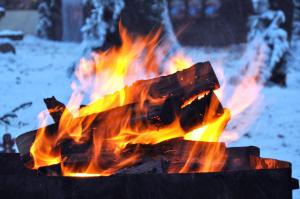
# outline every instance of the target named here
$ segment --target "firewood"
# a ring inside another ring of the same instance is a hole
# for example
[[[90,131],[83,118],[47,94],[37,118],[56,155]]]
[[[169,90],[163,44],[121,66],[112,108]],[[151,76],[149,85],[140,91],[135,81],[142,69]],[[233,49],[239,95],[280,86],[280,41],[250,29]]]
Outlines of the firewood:
[[[179,107],[187,100],[195,96],[208,91],[218,89],[220,86],[217,78],[210,63],[208,62],[204,62],[202,63],[198,63],[189,68],[170,75],[159,77],[147,80],[141,80],[136,82],[130,86],[126,86],[124,90],[126,97],[123,107],[110,107],[110,109],[117,108],[112,112],[126,113],[137,106],[140,106],[141,95],[147,95],[149,99],[144,102],[145,109],[148,109],[147,115],[141,116],[141,119],[152,117],[153,118],[163,119],[165,124],[167,121],[171,122],[173,118],[172,117],[173,112],[169,113],[170,107],[173,108]],[[63,104],[53,97],[44,100],[55,122],[57,123],[65,107]],[[113,99],[119,99],[121,91],[118,91],[113,94],[105,96],[92,104],[88,105],[97,107],[97,104],[101,104],[101,102],[110,101]],[[156,105],[149,103],[155,99],[159,99],[163,102]],[[101,115],[106,115],[112,113],[102,111],[104,114],[99,114],[98,119],[102,118]],[[157,117],[157,112],[161,113],[160,117]],[[144,92],[146,89],[147,93]]]
[[[167,172],[164,167],[164,163],[163,160],[159,159],[151,159],[145,161],[140,164],[131,167],[127,167],[118,171],[115,175],[128,174],[135,174],[152,173],[167,173]]]
[[[177,116],[180,120],[180,128],[187,132],[206,123],[205,118],[207,115],[206,113],[212,101],[217,102],[217,109],[208,117],[216,118],[223,114],[223,107],[212,91],[200,99],[196,99],[190,104],[181,109],[181,107],[186,100],[199,94],[214,89],[219,88],[219,83],[213,70],[209,62],[199,63],[189,68],[171,75],[163,76],[154,79],[138,81],[131,86],[124,88],[125,92],[133,94],[126,102],[124,106],[120,107],[115,107],[109,110],[84,116],[77,118],[73,118],[74,124],[82,125],[83,133],[90,135],[94,135],[95,129],[103,134],[105,130],[111,131],[111,125],[105,121],[113,121],[118,118],[117,124],[114,124],[114,131],[117,132],[124,124],[128,119],[120,116],[129,116],[129,123],[128,121],[126,128],[132,128],[140,130],[165,128],[174,121]],[[44,100],[53,119],[56,123],[45,128],[46,132],[52,134],[57,133],[60,119],[66,106],[53,97]],[[22,157],[26,160],[30,157],[29,152],[38,129],[18,137],[16,141]],[[143,103],[145,111],[141,111],[137,108],[139,104],[140,95],[145,87],[149,88],[147,96],[153,99],[165,99],[160,103],[153,104],[148,99]],[[104,97],[102,100],[108,100],[112,95]],[[112,132],[108,132],[107,138],[112,135]]]
[[[30,154],[30,148],[33,143],[34,143],[36,136],[37,132],[41,129],[36,129],[38,130],[35,130],[22,134],[15,139],[18,150],[19,151],[21,160],[26,163],[32,160]],[[44,127],[46,132],[50,134],[54,134],[57,133],[58,129],[58,125],[56,123],[54,124],[49,125],[45,127]]]
[[[228,170],[240,170],[253,169],[252,162],[251,164],[252,157],[259,157],[260,155],[260,151],[258,147],[253,146],[249,146],[247,147],[232,147],[227,149],[228,157],[226,163],[225,169]]]
[[[192,103],[188,105],[183,108],[180,108],[180,104],[178,99],[174,99],[174,97],[168,98],[162,105],[150,106],[146,108],[147,112],[140,112],[137,104],[129,104],[96,114],[92,114],[84,117],[76,118],[73,120],[82,121],[82,125],[83,129],[86,129],[86,125],[88,124],[89,129],[110,129],[112,125],[110,121],[114,121],[117,117],[119,121],[114,123],[114,130],[119,130],[125,123],[129,123],[125,127],[133,129],[138,129],[142,131],[146,129],[159,129],[164,128],[173,122],[177,116],[180,120],[180,124],[179,128],[182,128],[186,133],[196,128],[204,125],[216,118],[220,117],[224,112],[223,108],[216,95],[212,91],[200,99],[195,99]],[[212,103],[216,106],[214,110],[208,111]],[[129,121],[125,116],[128,116],[130,120]],[[120,115],[124,116],[125,117],[120,117]],[[107,134],[111,135],[110,133]]]
[[[135,112],[135,105],[133,104],[127,105],[99,113],[90,115],[83,118],[74,118],[74,120],[82,121],[82,128],[87,129],[88,133],[93,135],[93,132],[98,129],[102,130],[103,129],[110,129],[111,123],[105,123],[106,120],[113,121],[116,117],[120,120],[126,120],[119,115],[126,115],[127,111],[131,111],[130,116],[130,127],[134,128],[134,124],[141,123],[144,129],[150,128],[158,130],[159,129],[168,128],[168,126],[177,116],[180,121],[178,128],[182,128],[186,132],[204,125],[216,118],[220,117],[223,113],[223,108],[214,93],[211,92],[200,99],[196,99],[191,103],[183,108],[177,110],[178,106],[173,106],[175,100],[171,100],[162,106],[151,109],[151,114],[139,114]],[[37,130],[19,136],[16,140],[21,156],[24,160],[28,160],[30,147],[34,141]],[[46,127],[46,132],[52,135],[57,133],[58,128],[58,124],[53,124]],[[74,145],[73,150],[86,151],[92,144],[88,142],[81,145]],[[217,103],[217,109],[212,112],[208,116],[207,112],[212,102]],[[84,125],[93,117],[93,121],[88,128]],[[122,122],[114,124],[115,125],[121,125]],[[149,118],[149,115],[156,116]],[[204,120],[208,118],[209,116],[210,120]]]
[[[164,125],[172,122],[175,118],[175,114],[177,114],[181,105],[187,100],[200,93],[219,88],[219,83],[215,74],[209,62],[202,63],[199,63],[185,70],[169,75],[147,80],[142,80],[138,81],[131,86],[124,88],[125,93],[130,93],[130,95],[126,95],[126,101],[124,106],[112,108],[111,110],[100,113],[96,116],[92,114],[85,118],[85,121],[90,121],[90,118],[95,118],[92,123],[97,124],[101,121],[109,116],[112,117],[119,115],[131,114],[134,119],[131,119],[131,124],[134,125],[138,122],[151,121],[157,125],[161,123]],[[49,111],[54,121],[58,123],[62,114],[65,109],[65,105],[53,97],[44,100]],[[136,107],[141,106],[138,101],[140,100],[142,91],[146,88],[149,88],[148,95],[151,99],[167,99],[162,101],[162,103],[153,105],[147,99],[143,105],[147,112],[143,113],[139,112],[137,116],[136,111]],[[93,104],[88,106],[93,106],[102,101],[109,100],[113,96],[115,97],[120,94],[117,92],[114,94],[106,96]],[[189,123],[183,120],[181,122],[186,131],[190,127]],[[202,120],[197,111],[194,120]],[[193,108],[198,108],[197,104],[191,108],[185,110],[191,112]],[[199,112],[203,113],[204,105]],[[213,101],[216,96],[211,96]],[[194,103],[203,104],[196,101]],[[186,115],[185,111],[181,112]]]
[[[49,112],[55,123],[59,123],[59,121],[62,115],[66,108],[66,107],[63,103],[59,102],[54,96],[50,98],[45,98],[44,101]]]
[[[124,104],[130,104],[139,102],[142,94],[146,94],[149,99],[165,99],[171,97],[177,98],[182,102],[184,102],[192,97],[208,91],[218,89],[220,85],[213,69],[210,62],[205,62],[201,63],[198,63],[189,68],[177,72],[173,74],[168,75],[146,80],[140,80],[134,83],[130,86],[126,86],[123,90],[126,96]],[[95,102],[91,105],[97,107],[97,104],[107,101],[112,101],[112,99],[119,99],[122,92],[118,91],[113,94],[105,96]]]
[[[185,140],[182,138],[175,138],[155,144],[129,144],[123,149],[121,153],[115,156],[113,148],[105,147],[101,150],[100,156],[98,158],[98,162],[101,168],[112,168],[118,162],[125,160],[134,156],[137,157],[136,161],[130,164],[123,169],[122,169],[117,173],[144,173],[157,171],[158,172],[166,173],[169,168],[177,168],[178,170],[183,167],[189,158],[191,167],[199,167],[205,164],[205,159],[209,154],[209,150],[219,149],[225,152],[225,143],[202,142]],[[70,142],[68,147],[63,143],[62,154],[63,161],[64,166],[72,166],[72,168],[83,168],[89,165],[92,158],[94,159],[92,151],[88,149],[84,152],[82,149],[83,146],[77,145],[73,145]],[[192,148],[196,146],[197,147],[197,151],[193,153],[193,157],[189,157]],[[223,162],[217,163],[215,164],[224,164]],[[109,143],[105,143],[104,145],[109,145]]]

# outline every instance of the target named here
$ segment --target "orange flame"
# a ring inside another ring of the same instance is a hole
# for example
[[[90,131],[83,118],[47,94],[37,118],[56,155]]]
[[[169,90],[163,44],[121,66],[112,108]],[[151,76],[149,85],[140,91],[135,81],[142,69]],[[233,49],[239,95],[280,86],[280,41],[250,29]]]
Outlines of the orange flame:
[[[225,109],[223,115],[213,120],[207,116],[204,120],[206,125],[187,133],[182,129],[177,118],[165,128],[159,128],[149,125],[146,129],[141,121],[133,127],[130,120],[132,112],[118,107],[138,101],[136,112],[142,115],[147,112],[146,100],[152,104],[161,104],[165,99],[157,99],[147,95],[150,87],[142,87],[138,100],[134,99],[134,91],[126,90],[126,86],[140,79],[147,79],[166,74],[170,74],[188,67],[192,65],[192,59],[179,52],[164,61],[161,54],[167,47],[157,45],[161,30],[154,34],[152,33],[145,37],[137,36],[132,38],[121,25],[120,32],[123,46],[110,48],[106,51],[92,54],[91,59],[82,59],[78,68],[75,73],[77,78],[72,84],[73,93],[67,106],[59,122],[58,132],[51,136],[46,128],[41,128],[38,132],[30,151],[34,161],[32,168],[37,169],[41,167],[60,163],[63,175],[79,177],[100,176],[108,176],[114,174],[120,170],[135,164],[140,161],[140,153],[136,151],[129,155],[123,156],[123,150],[130,144],[155,144],[175,138],[196,141],[190,146],[182,165],[170,166],[168,173],[207,172],[220,171],[224,166],[226,159],[226,151],[222,143],[217,143],[230,117],[229,109]],[[89,164],[81,166],[70,164],[61,153],[60,144],[66,140],[71,140],[76,144],[81,144],[91,140],[93,146],[88,152],[92,157],[84,156],[89,159]],[[233,101],[229,106],[234,115],[249,106],[250,102],[240,107]],[[107,113],[95,127],[95,121],[99,119],[99,113],[116,107],[114,113]],[[218,102],[212,101],[207,112],[208,116],[217,110]],[[47,119],[44,111],[40,116],[41,126],[45,126]],[[80,108],[80,104],[84,101],[87,95],[91,103],[84,107]],[[205,148],[200,141],[212,143]],[[183,108],[196,98],[185,101]],[[204,97],[202,92],[198,98]],[[238,112],[234,107],[239,107]]]

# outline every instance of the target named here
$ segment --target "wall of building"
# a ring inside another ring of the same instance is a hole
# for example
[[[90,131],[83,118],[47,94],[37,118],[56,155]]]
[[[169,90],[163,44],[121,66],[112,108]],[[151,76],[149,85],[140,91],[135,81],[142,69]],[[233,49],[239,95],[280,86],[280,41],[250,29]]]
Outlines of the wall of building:
[[[35,34],[36,26],[38,22],[38,12],[35,10],[7,10],[4,17],[0,20],[0,30],[8,29],[12,30],[21,31],[25,33],[26,34]]]
[[[248,30],[248,18],[253,12],[252,0],[168,0],[169,4],[169,11],[172,23],[179,40],[183,45],[200,46],[224,46],[239,43],[246,42]]]

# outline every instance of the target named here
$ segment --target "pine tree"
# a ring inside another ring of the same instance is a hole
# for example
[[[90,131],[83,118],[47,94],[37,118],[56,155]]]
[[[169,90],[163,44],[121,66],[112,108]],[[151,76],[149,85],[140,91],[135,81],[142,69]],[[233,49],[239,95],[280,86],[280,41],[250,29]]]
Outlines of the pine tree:
[[[50,29],[52,28],[51,15],[50,6],[46,0],[43,1],[39,3],[41,4],[38,5],[39,19],[36,29],[36,33],[38,37],[46,39],[48,39],[50,35]]]
[[[93,6],[92,14],[86,20],[85,24],[81,30],[83,34],[84,46],[87,49],[100,47],[105,49],[113,45],[120,44],[118,26],[120,19],[124,27],[131,33],[146,35],[153,31],[157,30],[158,28],[162,28],[162,37],[170,44],[172,44],[172,50],[179,45],[178,44],[170,20],[168,12],[167,0],[86,0],[85,3]]]
[[[91,4],[93,8],[90,16],[86,20],[85,24],[81,29],[83,36],[83,42],[86,49],[91,48],[95,48],[103,46],[104,43],[107,38],[107,35],[116,33],[119,19],[121,11],[124,6],[124,0],[86,0],[84,4]]]
[[[286,65],[284,64],[286,55],[289,49],[288,34],[281,26],[285,21],[285,16],[283,12],[279,10],[275,11],[269,9],[269,5],[267,0],[254,0],[254,7],[257,14],[250,18],[250,31],[248,37],[249,43],[257,43],[261,51],[264,55],[265,63],[260,67],[260,78],[264,83],[271,82],[277,83],[281,85],[285,85],[285,81]]]
[[[36,27],[36,32],[37,36],[42,38],[56,40],[61,40],[62,38],[62,25],[61,4],[61,0],[40,0],[38,6],[39,18],[38,23]]]

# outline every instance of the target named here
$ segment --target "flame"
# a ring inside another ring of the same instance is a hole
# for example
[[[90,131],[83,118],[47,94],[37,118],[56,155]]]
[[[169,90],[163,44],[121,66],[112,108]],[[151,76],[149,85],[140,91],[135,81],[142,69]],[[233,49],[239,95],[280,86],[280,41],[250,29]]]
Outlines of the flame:
[[[33,169],[37,169],[44,166],[57,164],[61,162],[60,153],[60,151],[56,149],[55,144],[56,139],[53,141],[55,138],[50,135],[47,134],[46,129],[45,127],[41,127],[38,131],[34,142],[30,149],[30,152],[34,159],[34,162]],[[47,122],[47,115],[46,111],[42,111],[39,115],[40,126],[46,126]]]
[[[39,130],[30,151],[33,159],[33,169],[60,163],[63,175],[77,177],[108,176],[116,173],[141,161],[141,154],[137,147],[132,153],[124,155],[124,151],[128,145],[134,145],[145,144],[152,145],[176,138],[182,138],[191,142],[184,150],[189,152],[180,159],[181,164],[171,165],[168,169],[168,173],[207,172],[220,171],[223,167],[227,157],[224,145],[218,141],[231,116],[229,109],[224,109],[224,113],[216,118],[212,118],[218,107],[217,101],[212,100],[207,111],[206,109],[205,125],[186,133],[180,126],[179,118],[175,118],[173,122],[162,128],[151,125],[145,125],[142,120],[132,125],[130,120],[132,113],[130,106],[134,106],[135,114],[144,115],[148,112],[146,104],[157,105],[162,104],[166,99],[153,97],[148,95],[149,88],[139,82],[139,96],[136,90],[131,90],[127,87],[138,80],[151,78],[176,72],[191,66],[194,61],[182,52],[177,52],[171,56],[167,56],[168,44],[158,45],[161,31],[144,36],[137,36],[133,37],[120,25],[120,34],[122,41],[122,45],[118,47],[113,47],[104,52],[93,53],[89,59],[82,59],[75,73],[77,78],[71,85],[73,93],[61,118],[56,133],[51,135],[46,127]],[[91,157],[83,155],[90,163],[78,166],[63,155],[60,146],[66,140],[71,140],[75,146],[88,142],[92,142],[92,147],[87,152]],[[238,103],[238,93],[244,90],[243,86],[237,90],[228,106],[234,116],[250,106],[255,98],[251,96],[250,100],[242,104]],[[205,97],[207,93],[198,93],[200,94],[184,102],[182,109],[195,100]],[[47,125],[47,115],[44,111],[39,118],[41,127]],[[216,92],[220,100],[224,93],[222,89]],[[89,104],[83,108],[79,106],[86,100],[90,100]],[[180,151],[176,151],[177,157],[181,156]],[[104,112],[113,108],[114,112]],[[119,107],[128,106],[126,110]],[[106,115],[101,118],[100,114]],[[135,100],[136,96],[140,98]],[[202,143],[209,142],[209,144]]]

